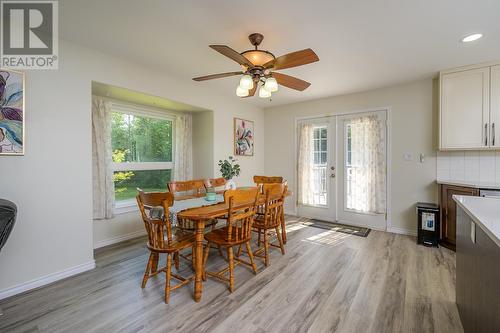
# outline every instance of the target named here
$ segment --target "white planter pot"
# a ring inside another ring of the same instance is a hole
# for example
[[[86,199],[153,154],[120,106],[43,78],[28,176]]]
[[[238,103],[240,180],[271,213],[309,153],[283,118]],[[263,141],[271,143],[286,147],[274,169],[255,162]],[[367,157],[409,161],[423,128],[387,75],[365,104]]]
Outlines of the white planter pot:
[[[236,189],[236,185],[233,179],[230,179],[229,181],[228,179],[225,185],[225,190],[232,190]]]

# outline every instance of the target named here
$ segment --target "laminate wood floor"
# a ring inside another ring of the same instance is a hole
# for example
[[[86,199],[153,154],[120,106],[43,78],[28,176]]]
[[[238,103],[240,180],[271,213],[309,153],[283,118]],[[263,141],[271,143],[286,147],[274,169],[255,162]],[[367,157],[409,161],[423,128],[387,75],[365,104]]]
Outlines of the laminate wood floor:
[[[413,237],[373,231],[365,238],[302,225],[296,218],[288,216],[288,242],[285,256],[280,255],[279,249],[272,248],[271,263],[267,268],[258,260],[259,273],[255,276],[245,265],[236,266],[236,290],[231,295],[225,285],[211,278],[205,283],[201,303],[195,303],[192,298],[193,285],[186,286],[172,292],[169,306],[163,303],[164,274],[150,279],[146,288],[142,290],[140,285],[147,258],[145,237],[100,249],[95,253],[97,269],[55,283],[45,287],[0,301],[0,332],[273,332],[463,332],[455,302],[455,254],[444,248],[427,248],[416,245]],[[210,270],[226,263],[213,250],[210,256]],[[188,275],[192,272],[186,262],[181,262],[180,274]]]

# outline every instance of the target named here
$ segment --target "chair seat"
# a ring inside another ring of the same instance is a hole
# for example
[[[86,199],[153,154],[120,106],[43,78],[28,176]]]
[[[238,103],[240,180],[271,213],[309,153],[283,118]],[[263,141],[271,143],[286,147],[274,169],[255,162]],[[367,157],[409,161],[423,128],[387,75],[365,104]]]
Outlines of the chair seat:
[[[192,247],[195,241],[195,237],[194,234],[190,233],[178,228],[174,228],[172,231],[172,241],[169,247],[162,248],[158,248],[152,247],[148,242],[147,247],[151,250],[156,252],[167,253],[172,253],[190,247]]]
[[[207,241],[222,245],[237,245],[245,243],[251,240],[250,238],[246,239],[242,239],[237,242],[233,240],[236,238],[237,230],[239,235],[243,234],[242,233],[242,229],[237,227],[232,227],[231,234],[231,240],[228,240],[228,227],[223,227],[209,232],[209,233],[205,234],[205,238]]]

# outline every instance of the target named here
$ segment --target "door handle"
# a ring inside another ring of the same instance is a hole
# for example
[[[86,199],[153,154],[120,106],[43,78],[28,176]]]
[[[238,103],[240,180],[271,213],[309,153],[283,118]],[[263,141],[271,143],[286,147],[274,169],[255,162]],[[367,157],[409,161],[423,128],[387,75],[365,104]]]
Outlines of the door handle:
[[[492,123],[492,146],[495,146],[495,123]]]
[[[329,176],[332,178],[335,178],[336,175],[333,173]]]
[[[488,146],[488,126],[487,122],[484,126],[485,130],[485,146]]]

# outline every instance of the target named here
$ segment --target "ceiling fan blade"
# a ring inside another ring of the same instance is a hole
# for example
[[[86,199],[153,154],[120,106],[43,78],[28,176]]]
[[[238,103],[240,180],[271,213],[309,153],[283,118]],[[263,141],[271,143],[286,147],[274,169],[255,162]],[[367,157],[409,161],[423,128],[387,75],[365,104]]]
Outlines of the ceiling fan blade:
[[[218,52],[231,59],[237,62],[238,64],[246,66],[250,68],[253,68],[254,66],[248,59],[233,49],[225,45],[210,45],[210,47]]]
[[[302,91],[309,87],[311,83],[308,82],[289,75],[278,73],[273,72],[271,77],[273,77],[277,80],[278,84],[282,85],[286,87],[300,91]]]
[[[232,72],[222,73],[204,76],[198,77],[193,78],[193,80],[198,81],[203,81],[208,80],[215,79],[232,76],[244,74],[240,71],[237,72]]]
[[[308,48],[303,50],[290,53],[286,54],[268,62],[263,65],[264,68],[272,68],[275,70],[290,68],[299,66],[319,61],[319,57],[316,54],[312,49]]]
[[[250,97],[254,96],[257,89],[257,82],[254,82],[254,84],[253,88],[249,90],[249,94],[243,98]]]

